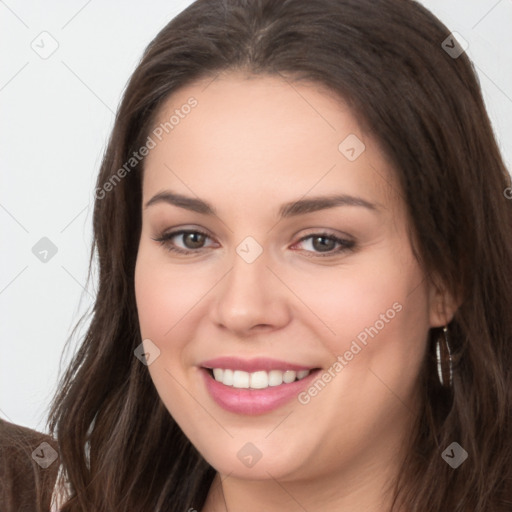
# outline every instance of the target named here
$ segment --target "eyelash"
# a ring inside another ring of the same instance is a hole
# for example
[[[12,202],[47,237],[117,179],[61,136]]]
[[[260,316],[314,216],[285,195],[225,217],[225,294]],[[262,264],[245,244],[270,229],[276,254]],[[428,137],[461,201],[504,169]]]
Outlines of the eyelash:
[[[341,246],[336,250],[324,253],[316,252],[312,253],[315,255],[307,257],[328,257],[348,251],[354,250],[356,243],[353,241],[340,238],[330,233],[324,232],[320,232],[310,234],[300,239],[297,244],[302,242],[311,238],[325,238],[333,241]],[[178,230],[173,232],[165,233],[156,238],[151,238],[160,243],[167,250],[171,252],[187,255],[193,253],[197,253],[205,248],[192,249],[186,250],[175,246],[170,243],[171,239],[180,235],[191,234],[199,234],[204,236],[210,238],[208,234],[200,230]],[[310,253],[313,251],[305,251]]]

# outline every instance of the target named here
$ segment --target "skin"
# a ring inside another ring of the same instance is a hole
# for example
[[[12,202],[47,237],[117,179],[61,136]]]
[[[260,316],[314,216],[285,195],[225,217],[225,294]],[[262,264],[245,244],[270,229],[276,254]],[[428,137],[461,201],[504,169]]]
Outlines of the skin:
[[[226,73],[213,80],[197,82],[174,93],[161,109],[156,122],[165,121],[193,95],[199,103],[146,157],[143,185],[143,222],[135,276],[136,295],[142,339],[150,339],[161,353],[148,368],[162,402],[197,449],[218,472],[203,511],[327,511],[350,510],[382,512],[390,501],[385,486],[393,480],[418,406],[418,375],[425,352],[429,328],[445,325],[454,316],[449,297],[430,284],[413,255],[407,234],[408,220],[394,173],[375,141],[361,129],[355,116],[341,100],[315,84],[288,82],[280,77],[250,77],[237,73]],[[256,416],[241,415],[223,410],[209,397],[198,369],[199,362],[218,356],[234,355],[248,359],[263,356],[327,370],[365,328],[373,325],[396,302],[403,307],[306,406],[295,399],[271,412]],[[336,194],[356,195],[378,206],[376,210],[345,205],[281,219],[278,214],[280,205],[306,197]],[[144,207],[153,196],[164,190],[203,199],[216,208],[217,215],[205,215],[162,202]],[[174,254],[154,238],[177,228],[199,229],[208,233],[201,250],[191,237],[176,236],[168,244],[192,251],[189,255]],[[322,246],[302,237],[323,232],[356,241],[355,248],[337,252],[338,244],[328,245],[329,257],[322,257]],[[355,134],[367,147],[355,161],[349,161],[337,147],[350,134]],[[235,250],[248,235],[254,238],[264,251],[253,263],[247,263]],[[262,457],[251,469],[242,464],[236,453],[249,441],[261,451]]]

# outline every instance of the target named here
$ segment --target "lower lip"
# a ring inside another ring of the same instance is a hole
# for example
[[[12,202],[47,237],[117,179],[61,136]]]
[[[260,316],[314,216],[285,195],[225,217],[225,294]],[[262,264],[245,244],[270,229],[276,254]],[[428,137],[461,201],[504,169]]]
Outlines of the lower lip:
[[[266,413],[276,409],[296,397],[303,389],[307,387],[317,374],[319,370],[314,370],[306,377],[298,381],[292,383],[269,387],[264,389],[243,389],[227,386],[215,380],[206,369],[201,368],[201,372],[205,381],[206,387],[213,400],[221,407],[226,410],[234,413],[248,415],[257,415]]]

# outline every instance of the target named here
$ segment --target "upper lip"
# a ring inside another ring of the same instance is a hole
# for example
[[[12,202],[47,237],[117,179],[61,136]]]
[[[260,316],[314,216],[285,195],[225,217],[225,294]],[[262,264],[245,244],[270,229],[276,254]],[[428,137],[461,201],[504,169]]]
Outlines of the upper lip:
[[[230,356],[225,356],[207,360],[202,362],[199,366],[210,369],[216,368],[238,370],[249,372],[279,370],[291,370],[296,371],[313,369],[314,367],[310,365],[307,366],[288,362],[280,360],[261,357],[249,359],[242,359],[238,357]]]

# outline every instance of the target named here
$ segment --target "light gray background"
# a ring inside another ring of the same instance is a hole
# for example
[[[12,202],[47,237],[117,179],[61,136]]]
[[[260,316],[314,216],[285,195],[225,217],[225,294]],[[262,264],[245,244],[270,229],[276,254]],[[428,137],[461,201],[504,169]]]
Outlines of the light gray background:
[[[91,222],[95,179],[122,92],[146,45],[168,21],[189,4],[190,0],[155,0],[145,5],[134,0],[110,2],[97,0],[45,1],[0,0],[0,113],[0,160],[1,164],[0,219],[3,258],[0,267],[1,354],[0,363],[0,418],[43,431],[48,407],[62,369],[70,357],[69,351],[63,356],[64,345],[79,317],[91,306],[95,286],[85,289],[89,253],[92,237]],[[460,33],[469,44],[468,53],[475,63],[484,91],[486,104],[509,170],[512,159],[512,0],[423,0],[423,4],[437,15],[451,30]],[[33,254],[32,247],[43,237],[48,237],[59,251],[44,264]],[[59,46],[52,55],[43,59],[33,48],[42,53],[52,48],[52,44]],[[71,347],[72,351],[79,339],[77,335]]]

